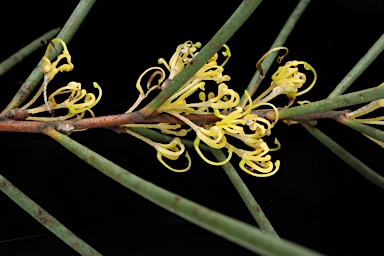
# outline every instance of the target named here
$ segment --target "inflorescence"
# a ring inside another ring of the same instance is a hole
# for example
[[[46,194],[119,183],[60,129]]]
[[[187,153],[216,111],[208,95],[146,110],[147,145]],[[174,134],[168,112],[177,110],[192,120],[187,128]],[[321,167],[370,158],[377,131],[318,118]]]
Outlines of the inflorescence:
[[[190,130],[195,132],[194,148],[203,160],[212,165],[225,165],[235,153],[241,159],[239,165],[241,169],[253,176],[260,177],[269,177],[278,171],[280,164],[279,160],[272,163],[269,152],[280,149],[280,143],[275,139],[276,148],[270,148],[263,139],[264,136],[269,136],[278,119],[278,110],[269,101],[281,94],[287,95],[290,100],[289,106],[293,103],[294,99],[310,90],[316,82],[316,72],[308,63],[301,61],[289,61],[272,75],[272,83],[268,89],[253,101],[247,91],[244,92],[249,104],[243,108],[239,106],[240,97],[237,92],[229,88],[225,82],[230,80],[229,76],[223,74],[224,66],[228,61],[231,55],[229,47],[225,44],[223,54],[225,60],[219,65],[217,61],[219,56],[217,53],[192,77],[173,95],[156,110],[160,113],[167,113],[183,121],[190,129],[180,129],[181,125],[171,125],[166,123],[150,125],[143,125],[143,127],[159,129],[164,133],[185,136]],[[168,79],[163,68],[159,67],[152,67],[143,72],[136,83],[136,87],[139,92],[139,96],[136,102],[127,112],[132,112],[149,93],[157,89],[164,89],[169,83],[193,58],[198,53],[197,49],[201,47],[200,43],[194,43],[189,40],[177,47],[175,52],[167,63],[163,58],[158,59],[158,64],[163,64],[169,73]],[[155,148],[160,162],[171,171],[184,172],[190,168],[191,160],[179,138],[175,137],[169,144],[162,144],[154,142],[132,131],[129,127],[140,126],[139,124],[125,125],[126,132],[142,140]],[[204,156],[199,147],[202,142],[211,147],[217,149],[227,148],[228,156],[224,161],[218,162],[211,161]],[[206,114],[215,114],[220,120],[213,124],[206,126],[199,126],[191,121],[187,116],[192,115],[203,115]],[[174,169],[164,162],[162,157],[172,160],[178,159],[185,151],[188,162],[188,166],[182,170]],[[276,118],[272,123],[264,117],[258,116],[254,110],[261,106],[270,106],[275,112]],[[300,63],[306,69],[312,71],[314,75],[313,83],[305,90],[298,91],[306,81],[306,76],[297,70]],[[153,72],[147,83],[147,91],[145,94],[141,84],[143,76],[151,71]],[[227,140],[228,136],[242,141],[246,148],[238,148]],[[206,81],[215,81],[216,92],[212,92],[215,88],[209,89],[210,93],[206,93]],[[193,102],[191,95],[198,95],[200,102]],[[160,76],[156,84],[152,85],[155,76]]]
[[[194,148],[201,158],[206,162],[212,165],[223,165],[229,162],[234,154],[241,158],[239,165],[241,169],[252,176],[261,177],[269,177],[278,171],[280,164],[279,160],[272,162],[269,152],[278,150],[280,146],[279,140],[275,139],[276,147],[270,148],[263,138],[270,135],[272,129],[278,121],[278,110],[270,101],[277,96],[283,94],[287,95],[289,99],[288,107],[292,105],[296,97],[305,93],[311,89],[316,81],[316,73],[312,66],[303,61],[290,61],[273,73],[271,85],[253,101],[248,91],[243,91],[248,104],[240,107],[240,97],[237,92],[229,88],[226,82],[230,81],[230,76],[223,74],[225,65],[231,56],[230,48],[224,44],[222,55],[226,58],[220,65],[218,62],[219,54],[216,54],[173,95],[157,109],[157,113],[166,113],[175,117],[184,122],[186,128],[179,124],[160,123],[154,124],[126,124],[122,125],[126,133],[130,134],[156,148],[158,160],[167,168],[175,172],[185,172],[191,168],[191,159],[179,137],[184,137],[190,132],[195,132]],[[27,120],[50,121],[64,120],[74,117],[80,119],[84,117],[86,111],[95,116],[91,108],[98,103],[102,95],[102,90],[98,84],[94,82],[94,87],[98,89],[99,93],[97,97],[92,93],[88,93],[78,82],[71,82],[55,91],[48,97],[47,92],[48,85],[59,72],[70,72],[74,67],[66,45],[60,38],[55,38],[50,42],[42,59],[43,84],[31,101],[20,109],[28,111]],[[157,61],[169,72],[167,79],[165,70],[161,67],[152,67],[144,71],[137,80],[136,87],[139,92],[138,99],[126,113],[132,113],[137,107],[152,91],[164,89],[169,83],[198,53],[201,44],[187,41],[177,47],[175,52],[168,62],[161,58]],[[167,144],[155,142],[132,131],[129,127],[141,127],[158,129],[163,133],[177,136]],[[208,159],[200,150],[201,142],[215,149],[227,149],[228,155],[224,161],[216,162]],[[187,116],[194,115],[200,115],[203,119],[205,114],[213,114],[220,120],[209,125],[200,126],[190,120]],[[176,169],[167,164],[163,159],[176,160],[184,154],[188,161],[187,166],[183,169]],[[299,72],[298,65],[303,65],[305,69],[313,72],[314,76],[313,82],[304,90],[299,91],[306,81],[306,77],[304,73]],[[253,110],[267,106],[276,114],[273,123]],[[60,43],[63,49],[61,53],[53,63],[47,58],[54,43]],[[58,109],[68,109],[68,113],[62,116],[41,117],[34,114],[44,112],[52,112]],[[45,105],[28,109],[43,92]],[[141,84],[144,76],[152,71],[148,80],[145,93]],[[230,136],[233,141],[238,140],[242,142],[243,147],[239,148],[227,140]],[[63,101],[57,104],[57,96],[65,94],[69,96]],[[280,49],[289,50],[284,47],[278,47],[265,54],[258,63],[271,52]],[[57,66],[62,59],[66,59],[67,63]],[[193,99],[198,97],[199,101],[195,103]],[[152,85],[157,76],[157,82]]]
[[[51,40],[42,59],[42,71],[44,75],[43,83],[36,95],[25,105],[20,109],[27,110],[29,115],[25,120],[48,121],[56,121],[69,119],[76,116],[76,118],[80,119],[84,117],[86,110],[94,117],[95,116],[91,108],[95,106],[100,100],[102,95],[102,91],[99,85],[95,82],[93,83],[94,87],[98,89],[99,93],[97,98],[93,93],[89,93],[84,89],[82,89],[81,84],[76,82],[71,82],[55,91],[47,98],[47,91],[48,83],[51,82],[58,72],[68,72],[73,70],[74,66],[71,61],[71,56],[64,41],[59,38]],[[48,59],[48,57],[52,45],[57,42],[63,46],[63,51],[57,58],[53,63]],[[52,111],[60,109],[68,109],[68,113],[66,115],[54,117],[48,117],[32,116],[35,114],[45,112],[53,113]],[[44,105],[34,108],[28,109],[40,96],[44,92]],[[55,97],[63,94],[68,94],[67,99],[60,103],[56,102]],[[58,67],[59,62],[65,58],[68,62],[59,66]]]

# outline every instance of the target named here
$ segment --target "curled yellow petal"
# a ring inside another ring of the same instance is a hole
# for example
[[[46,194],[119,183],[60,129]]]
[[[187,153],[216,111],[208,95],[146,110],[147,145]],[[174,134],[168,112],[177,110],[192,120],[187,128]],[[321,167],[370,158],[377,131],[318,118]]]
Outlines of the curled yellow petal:
[[[208,145],[213,148],[219,149],[223,147],[224,147],[227,142],[226,138],[224,134],[223,130],[216,126],[212,126],[209,130],[206,129],[201,127],[196,131],[195,131],[198,137]]]
[[[312,71],[312,72],[314,76],[312,83],[304,90],[297,93],[296,92],[296,96],[299,96],[306,93],[307,92],[312,89],[312,88],[315,84],[317,80],[317,74],[315,70],[311,65],[306,62],[298,62],[299,64],[303,64],[305,69],[308,70]]]
[[[262,76],[263,78],[264,74],[263,70],[261,66],[261,62],[270,54],[278,50],[284,49],[286,51],[284,55],[278,58],[277,62],[280,63],[287,55],[289,51],[288,48],[284,47],[276,47],[271,49],[260,58],[256,64],[256,67],[259,71],[261,76]]]
[[[142,73],[137,80],[136,85],[137,90],[139,91],[141,95],[144,95],[146,96],[150,93],[149,92],[160,87],[161,82],[164,80],[165,75],[164,75],[165,73],[163,69],[159,67],[153,67],[149,68]],[[141,85],[141,81],[144,75],[148,73],[150,71],[156,69],[160,71],[161,72],[156,72],[154,73],[155,75],[160,74],[160,78],[158,80],[158,84],[153,86],[154,87],[150,87],[150,84],[153,79],[154,75],[151,76],[147,83],[147,89],[150,90],[146,93],[145,94]]]
[[[258,177],[268,177],[274,175],[279,169],[280,165],[280,161],[278,160],[276,161],[274,165],[275,165],[275,169],[274,170],[267,173],[257,173],[253,172],[246,167],[245,165],[249,165],[250,163],[243,159],[239,164],[240,168],[247,173],[253,176]],[[272,170],[273,166],[272,162],[268,162],[268,166],[267,168],[268,170]]]
[[[251,134],[239,133],[241,134],[228,133],[228,135],[236,138],[242,141],[246,145],[253,148],[258,148],[260,147],[260,143],[261,143],[265,142],[262,140],[260,135],[256,133]]]
[[[216,97],[212,98],[209,100],[210,104],[210,107],[220,109],[232,108],[238,105],[240,98],[238,93],[231,89],[229,89],[227,85],[223,83],[220,83],[218,87],[218,93]],[[231,96],[231,98],[224,102],[219,100],[221,100],[225,95]]]
[[[221,64],[222,68],[228,61],[231,56],[231,53],[229,47],[225,44],[222,46],[227,50],[222,52],[223,56],[227,57],[223,63]]]
[[[223,165],[227,163],[228,163],[232,156],[233,148],[234,147],[230,147],[228,150],[228,156],[224,161],[218,162],[214,162],[206,158],[201,151],[199,147],[200,141],[199,137],[196,137],[195,141],[194,142],[194,147],[196,151],[203,160],[208,163],[212,165],[217,166]]]
[[[165,162],[162,158],[162,156],[161,152],[158,151],[157,154],[157,159],[167,168],[172,171],[182,173],[180,172],[185,172],[189,170],[191,166],[191,159],[188,152],[186,150],[185,157],[187,158],[188,162],[188,166],[186,168],[182,169],[176,169],[171,167],[166,163]]]
[[[182,145],[180,138],[176,137],[171,142],[167,144],[155,143],[155,149],[167,158],[171,160],[177,160],[180,155],[185,151],[185,147],[183,143]]]
[[[98,89],[99,93],[97,99],[93,93],[87,93],[85,98],[85,102],[83,103],[78,104],[74,104],[75,102],[79,100],[80,99],[70,101],[69,99],[67,103],[68,104],[67,106],[71,114],[78,114],[86,111],[89,110],[97,104],[100,100],[102,96],[102,90],[100,86],[95,82],[93,82],[93,86]],[[83,97],[82,95],[81,98]]]
[[[191,127],[196,133],[198,137],[208,145],[214,148],[219,149],[225,146],[227,141],[223,130],[216,126],[212,126],[208,130],[195,124],[187,118],[177,113],[173,112],[167,112],[170,114],[178,118]]]
[[[281,145],[277,138],[275,138],[274,143],[278,146],[275,148],[270,148],[269,151],[276,151],[280,149],[281,147]]]
[[[42,59],[43,62],[42,67],[42,71],[46,76],[47,74],[47,80],[48,82],[52,80],[55,75],[60,71],[60,72],[67,71],[67,72],[72,70],[74,66],[71,62],[71,57],[68,51],[67,47],[65,43],[62,39],[58,38],[55,38],[51,40],[52,43],[59,42],[63,47],[63,51],[52,64],[48,58],[48,55],[52,45],[50,42],[48,45],[45,54]],[[62,64],[61,66],[57,67],[58,63],[64,58],[66,58],[68,63],[66,64]]]
[[[188,153],[187,151],[185,155],[188,160],[188,166],[185,168],[181,170],[175,169],[166,164],[162,158],[163,156],[171,160],[177,160],[181,154],[185,151],[185,146],[181,143],[180,139],[176,137],[171,142],[167,144],[155,143],[155,148],[157,151],[157,157],[160,162],[166,167],[171,170],[177,172],[183,172],[188,171],[191,165],[191,160]]]

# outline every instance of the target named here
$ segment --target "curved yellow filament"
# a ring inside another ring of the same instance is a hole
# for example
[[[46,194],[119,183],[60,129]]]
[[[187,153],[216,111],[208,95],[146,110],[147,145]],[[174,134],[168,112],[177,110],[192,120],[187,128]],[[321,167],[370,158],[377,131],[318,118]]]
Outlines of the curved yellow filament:
[[[278,57],[277,62],[280,63],[286,57],[289,52],[288,48],[286,47],[276,47],[272,49],[271,49],[260,58],[256,64],[256,67],[259,71],[261,76],[264,76],[264,74],[263,70],[261,66],[261,62],[270,54],[275,51],[283,49],[287,52],[282,56]]]
[[[94,82],[93,81],[94,88],[97,88],[99,92],[97,99],[96,100],[94,94],[90,93],[88,93],[85,99],[86,101],[85,103],[77,104],[72,104],[79,100],[77,100],[73,102],[70,102],[71,105],[68,106],[69,111],[73,114],[77,114],[89,110],[97,104],[100,100],[102,96],[102,90],[98,83]],[[83,97],[82,95],[81,98]]]
[[[162,158],[162,156],[161,152],[157,151],[157,159],[168,169],[175,172],[179,172],[180,173],[185,172],[189,170],[191,166],[191,159],[188,152],[186,150],[185,156],[188,160],[188,166],[186,168],[182,169],[176,169],[171,167],[166,163],[165,162]]]
[[[224,165],[224,164],[228,163],[232,156],[233,149],[232,145],[228,150],[228,156],[224,161],[218,162],[214,162],[206,158],[201,151],[199,147],[200,142],[200,138],[198,137],[197,136],[194,142],[194,147],[196,151],[203,160],[209,164],[216,166]]]
[[[222,46],[227,50],[222,52],[222,53],[224,57],[227,57],[224,62],[220,65],[222,67],[226,64],[231,56],[231,53],[229,47],[225,44]]]
[[[280,161],[278,159],[275,163],[275,168],[273,171],[266,173],[255,173],[246,168],[245,165],[245,164],[249,165],[247,164],[249,163],[244,160],[242,160],[239,164],[240,168],[247,173],[253,176],[258,177],[268,177],[274,175],[279,169],[280,165]],[[270,162],[268,162],[268,169],[272,170],[273,166],[273,164]]]
[[[312,83],[304,90],[300,92],[296,93],[296,96],[299,96],[307,92],[312,89],[312,88],[315,84],[317,80],[317,74],[315,70],[311,65],[306,62],[300,61],[302,62],[298,62],[299,64],[303,64],[305,69],[308,70],[312,71],[314,75],[314,77]]]
[[[147,96],[148,93],[154,89],[152,89],[149,88],[149,84],[147,82],[147,89],[149,90],[146,95],[144,92],[140,83],[144,75],[150,71],[155,69],[160,70],[162,74],[160,78],[159,80],[158,78],[158,84],[153,86],[152,88],[160,88],[160,85],[163,80],[164,80],[165,74],[164,70],[162,68],[158,67],[153,67],[149,68],[142,73],[137,80],[136,85],[137,90],[139,91],[141,95],[145,95]],[[149,80],[152,81],[152,79]]]

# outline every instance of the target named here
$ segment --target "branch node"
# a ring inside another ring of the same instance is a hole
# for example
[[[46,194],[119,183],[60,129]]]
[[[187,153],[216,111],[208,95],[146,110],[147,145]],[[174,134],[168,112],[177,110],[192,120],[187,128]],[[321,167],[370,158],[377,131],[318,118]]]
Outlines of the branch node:
[[[64,135],[69,135],[73,132],[74,128],[74,126],[72,124],[68,123],[56,123],[54,126],[55,129],[61,133],[66,134]]]
[[[18,108],[16,108],[8,111],[5,115],[6,118],[9,118],[15,120],[25,120],[29,115],[29,114],[27,110],[23,110]]]

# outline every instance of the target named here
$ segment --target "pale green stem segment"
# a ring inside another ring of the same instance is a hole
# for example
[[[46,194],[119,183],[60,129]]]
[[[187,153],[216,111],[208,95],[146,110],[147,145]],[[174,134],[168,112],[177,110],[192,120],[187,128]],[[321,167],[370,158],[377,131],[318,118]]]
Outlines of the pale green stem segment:
[[[287,119],[298,116],[307,114],[323,112],[326,111],[359,104],[381,99],[384,98],[384,86],[380,86],[372,88],[342,95],[322,100],[316,102],[312,102],[301,106],[297,106],[286,109],[279,109],[279,119]]]
[[[57,37],[62,39],[66,44],[68,44],[82,23],[92,7],[97,0],[81,0],[67,21],[63,28],[57,36]],[[0,113],[0,116],[4,116],[6,112],[12,109],[19,107],[26,99],[32,92],[43,77],[43,73],[41,72],[42,62],[41,60],[37,66],[32,72],[23,84],[6,108]],[[52,47],[51,51],[49,55],[50,61],[56,54]],[[62,51],[62,46],[59,44],[55,44],[58,53]]]
[[[60,28],[55,28],[46,33],[21,49],[2,62],[0,64],[0,76],[1,76],[17,64],[36,50],[45,45],[41,43],[42,40],[45,41],[54,37],[60,30]]]
[[[212,38],[186,66],[165,88],[162,92],[157,95],[149,104],[139,111],[145,116],[149,116],[162,104],[178,91],[180,87],[184,85],[212,56],[222,48],[222,47],[251,15],[261,2],[261,0],[248,0],[242,2],[236,10],[226,22]]]
[[[382,142],[384,142],[384,131],[377,129],[368,125],[364,124],[354,121],[342,116],[336,120],[345,125],[346,125],[351,128],[364,134]]]
[[[18,205],[27,212],[41,224],[68,245],[80,254],[83,255],[102,255],[78,237],[47,212],[38,205],[17,188],[12,184],[4,177],[0,174],[0,190],[3,192]],[[2,212],[7,209],[2,208]]]
[[[178,195],[170,192],[138,177],[80,144],[65,135],[58,132],[51,127],[47,127],[43,132],[51,137],[77,156],[109,177],[129,189],[169,211],[189,221],[218,235],[250,250],[265,255],[301,255],[305,256],[320,255],[319,253],[286,240],[280,240],[273,237],[262,232],[257,228],[204,207]]]
[[[359,61],[337,86],[330,94],[327,98],[331,98],[342,94],[344,91],[348,89],[350,85],[354,82],[377,57],[384,49],[384,33],[368,51]]]
[[[297,5],[291,14],[272,45],[270,49],[272,49],[276,47],[283,46],[291,32],[295,26],[297,22],[308,5],[312,0],[301,0]],[[279,51],[275,51],[266,57],[262,62],[262,68],[264,72],[264,76],[268,71],[278,55]],[[260,79],[260,72],[257,70],[250,82],[247,88],[247,90],[252,97],[260,84],[258,81]],[[244,105],[243,103],[246,99],[243,94],[239,105]]]
[[[384,190],[384,178],[375,172],[351,154],[330,138],[316,128],[310,126],[306,124],[302,124],[307,131],[309,132],[325,146],[360,174],[373,183]]]
[[[222,167],[232,183],[238,192],[240,196],[246,205],[248,209],[257,223],[261,231],[274,237],[279,239],[278,235],[271,224],[268,219],[265,215],[260,206],[255,199],[231,163],[226,163]],[[220,150],[211,148],[211,151],[216,158],[219,162],[224,161],[226,158],[225,154]]]

